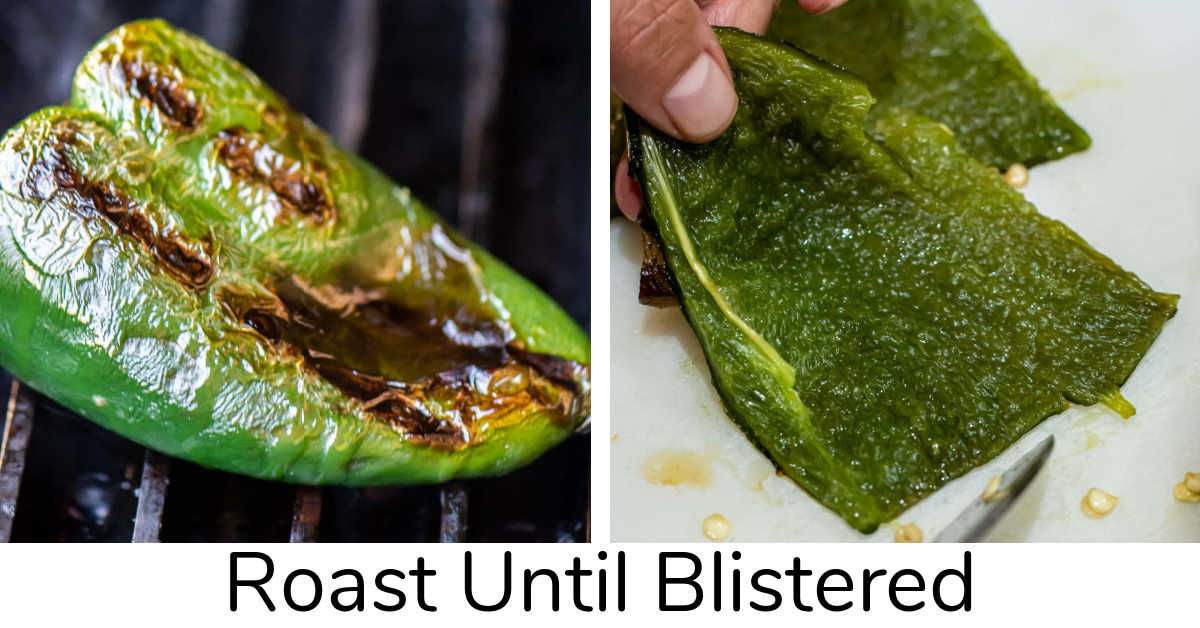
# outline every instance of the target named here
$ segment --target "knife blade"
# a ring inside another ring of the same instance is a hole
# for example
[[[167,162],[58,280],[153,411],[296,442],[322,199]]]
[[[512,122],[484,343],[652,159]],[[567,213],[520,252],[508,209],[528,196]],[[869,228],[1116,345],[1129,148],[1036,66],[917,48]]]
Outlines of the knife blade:
[[[1048,435],[1002,474],[995,490],[987,491],[973,502],[937,535],[933,542],[976,542],[982,539],[1027,487],[1047,460],[1054,444],[1053,435]]]

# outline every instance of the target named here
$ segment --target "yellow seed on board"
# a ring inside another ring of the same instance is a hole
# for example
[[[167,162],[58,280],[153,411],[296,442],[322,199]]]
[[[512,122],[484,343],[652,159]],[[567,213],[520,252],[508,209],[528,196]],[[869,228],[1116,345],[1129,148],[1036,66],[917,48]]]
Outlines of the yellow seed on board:
[[[1117,506],[1118,498],[1097,488],[1091,488],[1085,495],[1081,502],[1081,508],[1086,515],[1092,518],[1100,518],[1105,516],[1111,512]]]
[[[1200,492],[1194,492],[1189,489],[1185,482],[1178,482],[1173,488],[1173,496],[1178,501],[1188,503],[1200,503]]]
[[[1177,484],[1173,488],[1173,495],[1177,501],[1192,503],[1200,503],[1200,473],[1193,473],[1189,472],[1185,474],[1185,479]]]
[[[1001,476],[993,476],[985,488],[981,496],[981,501],[986,504],[990,504],[1007,496],[1009,492],[1007,488],[1003,489],[1000,488]]]
[[[901,543],[918,543],[923,542],[923,531],[914,523],[907,523],[895,527],[894,542]]]
[[[1189,491],[1200,494],[1200,473],[1187,472],[1185,475],[1185,480],[1184,482]]]
[[[1004,174],[1004,180],[1014,188],[1022,188],[1026,186],[1029,180],[1029,176],[1028,169],[1023,165],[1019,163],[1013,163]]]
[[[713,541],[724,541],[731,535],[732,529],[732,525],[726,517],[718,513],[714,513],[703,520],[702,527],[703,532],[707,538]]]

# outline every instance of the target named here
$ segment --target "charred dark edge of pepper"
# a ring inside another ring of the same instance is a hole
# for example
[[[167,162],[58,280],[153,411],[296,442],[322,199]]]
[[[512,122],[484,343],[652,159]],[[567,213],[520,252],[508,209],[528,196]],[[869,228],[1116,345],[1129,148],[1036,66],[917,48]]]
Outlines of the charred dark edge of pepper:
[[[194,129],[202,116],[202,107],[193,95],[180,84],[179,80],[171,76],[161,67],[154,63],[142,60],[122,59],[120,63],[121,70],[132,87],[158,109],[168,121],[188,131]]]
[[[283,168],[272,168],[270,172],[262,172],[254,155],[269,146],[237,126],[220,131],[217,153],[222,163],[236,176],[269,187],[279,199],[285,210],[279,219],[287,219],[289,214],[297,212],[319,223],[327,222],[334,218],[335,212],[321,188],[295,167],[296,162],[279,153],[279,157],[287,165]]]
[[[673,277],[667,264],[658,235],[658,229],[643,197],[643,204],[639,211],[637,222],[641,228],[643,241],[643,258],[640,271],[638,300],[640,304],[655,307],[671,307],[679,304]],[[644,186],[642,179],[642,153],[641,138],[636,128],[644,122],[626,105],[624,109],[626,144],[629,155],[628,175],[637,182],[639,186]]]
[[[410,440],[436,447],[454,449],[470,445],[473,437],[474,413],[469,403],[473,377],[480,371],[491,374],[517,364],[526,366],[559,387],[568,389],[568,399],[547,399],[538,394],[539,389],[532,381],[527,388],[530,399],[550,408],[558,405],[564,418],[569,418],[575,400],[588,394],[584,385],[590,370],[587,366],[556,356],[525,351],[512,343],[491,347],[499,353],[498,366],[490,368],[473,365],[432,374],[410,383],[390,381],[383,376],[358,370],[330,355],[322,354],[287,337],[287,327],[297,324],[293,307],[280,298],[280,293],[273,291],[277,301],[242,301],[230,295],[220,295],[219,300],[230,315],[254,331],[280,352],[299,358],[304,366],[351,398],[361,403],[364,410],[398,426]],[[461,421],[449,421],[433,416],[416,401],[432,393],[449,389],[456,396],[454,407]],[[452,345],[453,338],[445,338]]]
[[[64,143],[61,139],[57,144],[48,145],[30,168],[23,192],[28,197],[46,201],[54,194],[42,197],[38,191],[42,187],[34,184],[33,180],[53,180],[55,192],[62,190],[72,190],[94,213],[104,217],[122,233],[134,239],[151,252],[168,274],[190,289],[197,290],[205,286],[213,277],[213,264],[211,260],[211,242],[207,238],[189,246],[189,240],[170,230],[156,228],[150,218],[127,196],[114,192],[107,184],[87,180],[69,163]],[[77,205],[76,210],[84,209]]]
[[[639,289],[638,295],[639,303],[643,305],[664,308],[678,305],[677,294],[672,282],[672,277],[656,233],[643,225],[641,231],[643,246],[642,252],[643,258],[640,270]]]

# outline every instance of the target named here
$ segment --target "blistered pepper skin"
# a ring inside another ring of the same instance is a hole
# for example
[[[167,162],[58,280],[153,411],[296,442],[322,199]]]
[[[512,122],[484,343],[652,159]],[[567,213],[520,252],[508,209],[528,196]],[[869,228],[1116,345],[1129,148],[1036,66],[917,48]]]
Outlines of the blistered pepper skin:
[[[152,448],[225,471],[301,483],[377,484],[430,482],[502,474],[531,461],[575,431],[589,416],[588,338],[562,310],[528,281],[444,224],[423,205],[368,164],[344,151],[245,68],[201,41],[160,21],[141,21],[117,29],[92,48],[76,72],[70,106],[40,110],[8,132],[0,148],[0,364],[46,395],[99,424]]]

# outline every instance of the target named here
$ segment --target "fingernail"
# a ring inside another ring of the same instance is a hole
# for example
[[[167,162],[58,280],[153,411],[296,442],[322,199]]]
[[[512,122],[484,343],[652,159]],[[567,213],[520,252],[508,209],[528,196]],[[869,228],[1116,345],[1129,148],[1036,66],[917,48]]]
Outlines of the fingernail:
[[[841,6],[845,3],[845,0],[827,0],[820,4],[814,11],[815,14],[823,14],[833,10]]]
[[[732,83],[714,59],[708,53],[701,53],[687,70],[668,91],[663,99],[663,106],[667,114],[686,140],[705,141],[713,139],[723,132],[733,118],[738,102]]]
[[[834,0],[808,0],[807,2],[803,1],[801,3],[802,7],[811,14],[818,15],[829,11],[836,6]]]

